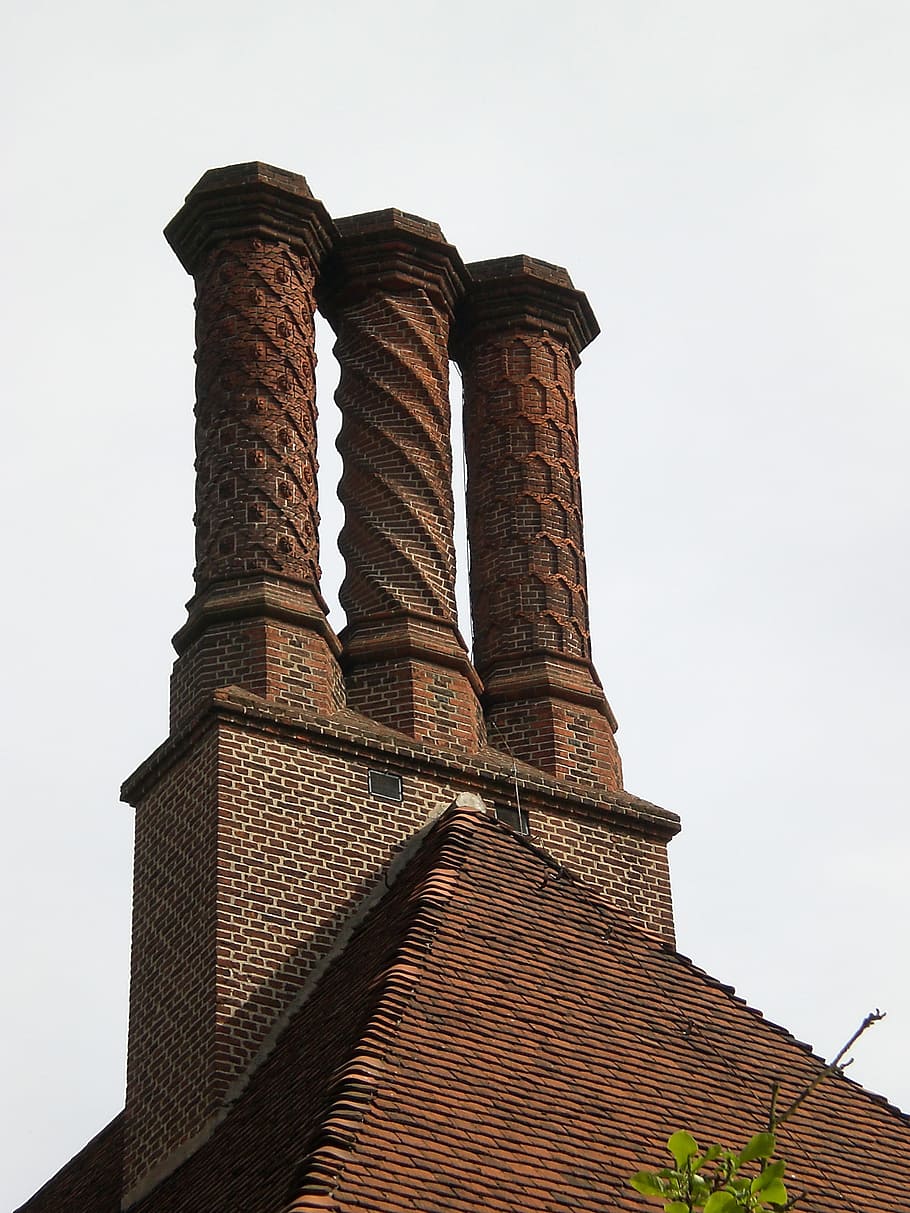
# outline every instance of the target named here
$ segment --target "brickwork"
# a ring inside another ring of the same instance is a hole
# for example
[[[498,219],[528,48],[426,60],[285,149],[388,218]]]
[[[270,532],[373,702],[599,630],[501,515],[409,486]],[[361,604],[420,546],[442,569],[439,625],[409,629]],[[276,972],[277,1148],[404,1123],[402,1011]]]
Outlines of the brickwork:
[[[456,795],[445,777],[418,774],[386,753],[372,763],[362,756],[333,754],[296,737],[286,738],[214,719],[205,735],[195,739],[187,753],[134,796],[137,812],[133,955],[124,1190],[131,1193],[151,1171],[202,1130],[318,960],[333,943],[345,918],[380,878],[398,847]],[[402,804],[386,802],[368,792],[369,766],[402,773],[406,797]]]
[[[347,567],[339,596],[346,613],[343,661],[348,674],[348,703],[411,735],[446,740],[458,749],[476,749],[483,742],[473,674],[456,624],[454,520],[448,386],[448,341],[454,303],[463,290],[464,266],[435,224],[392,210],[338,220],[339,237],[321,287],[321,304],[335,330],[341,374],[336,399],[343,415],[338,444],[344,462],[339,494],[346,510],[339,543]],[[455,694],[424,693],[442,680]],[[375,666],[385,689],[380,700],[371,676]]]
[[[219,1091],[212,1068],[212,1045],[215,1029],[215,1002],[212,982],[218,911],[217,830],[219,793],[217,731],[213,724],[136,806],[132,956],[123,1191],[128,1192],[146,1172],[192,1134],[217,1105]]]
[[[316,276],[335,231],[321,203],[313,199],[304,179],[255,163],[207,173],[188,196],[185,206],[167,229],[168,238],[196,284],[197,393],[196,414],[196,596],[190,606],[190,622],[175,641],[180,657],[174,679],[171,719],[181,724],[221,677],[263,695],[288,696],[293,703],[317,702],[323,711],[338,698],[338,682],[333,672],[332,640],[319,590],[314,316]],[[305,690],[299,671],[301,653],[306,657],[310,683],[323,674],[323,685]]]
[[[315,273],[312,263],[283,245],[254,238],[231,241],[212,250],[197,273],[196,580],[199,590],[218,580],[264,572],[319,585],[318,545],[314,308]]]
[[[590,660],[573,378],[579,351],[597,327],[564,272],[524,258],[475,267],[472,280],[436,225],[393,210],[332,222],[301,178],[255,163],[205,174],[167,234],[197,284],[197,591],[176,642],[170,739],[124,784],[124,797],[137,808],[133,959],[124,1174],[125,1206],[137,1200],[208,1133],[272,1032],[350,916],[409,839],[460,792],[474,792],[490,806],[512,802],[517,782],[533,839],[651,932],[673,939],[665,848],[677,819],[622,792],[613,720]],[[315,296],[336,330],[340,379],[344,579],[341,595],[349,623],[338,639],[327,624],[319,588],[313,330]],[[448,361],[453,315],[461,308],[456,349],[465,370],[473,606],[482,684],[456,626]],[[402,777],[402,802],[382,800],[368,790],[369,769]]]
[[[639,832],[606,829],[595,813],[583,814],[569,804],[557,808],[547,804],[530,809],[531,838],[594,891],[602,895],[637,924],[671,945],[676,942],[666,839]]]
[[[621,770],[611,722],[595,694],[590,693],[578,703],[568,697],[564,677],[548,683],[546,663],[519,670],[519,678],[531,684],[525,697],[499,698],[491,695],[487,708],[487,721],[491,738],[495,743],[525,761],[557,776],[568,785],[588,786],[595,781],[615,790],[622,786]],[[531,681],[540,672],[536,687]]]
[[[315,963],[332,945],[345,918],[377,883],[401,844],[455,797],[450,785],[400,767],[405,797],[401,804],[384,801],[369,793],[367,759],[329,753],[291,738],[272,736],[225,723],[221,736],[221,778],[223,790],[219,808],[219,885],[217,1035],[218,1069],[232,1077],[244,1071],[280,1012],[290,1003]]]
[[[574,373],[580,350],[598,331],[587,301],[561,269],[522,256],[470,266],[473,282],[463,306],[455,345],[465,387],[465,444],[468,467],[468,527],[471,550],[471,595],[476,665],[484,683],[484,698],[494,735],[517,756],[569,780],[621,787],[621,770],[613,736],[615,725],[591,661],[574,384]]]
[[[241,611],[242,596],[238,586],[228,587],[232,607],[229,616],[187,630],[177,638],[182,651],[174,667],[171,680],[171,731],[180,729],[208,706],[214,691],[233,684],[260,696],[327,715],[344,705],[344,686],[336,654],[340,650],[322,615],[309,598],[304,600],[300,622],[275,617],[282,603],[289,615],[299,596],[292,588],[275,585],[268,597],[271,607],[265,606],[261,592]],[[207,605],[211,609],[217,599],[210,595]]]
[[[416,736],[428,744],[436,744],[454,752],[478,750],[478,739],[484,735],[484,719],[474,683],[460,670],[417,658],[402,657],[352,667],[346,678],[347,700],[356,705],[358,711],[398,731]]]
[[[360,306],[344,310],[335,349],[342,370],[337,397],[343,418],[338,443],[345,464],[338,491],[346,512],[339,543],[347,568],[339,596],[350,626],[392,611],[417,613],[456,625],[454,586],[455,560],[453,533],[454,517],[448,395],[448,318],[420,288],[397,296],[372,295]]]
[[[473,760],[441,759],[426,745],[408,751],[389,734],[384,742],[363,733],[353,713],[313,729],[286,708],[278,715],[264,704],[234,707],[222,695],[217,716],[182,756],[177,752],[152,774],[137,776],[126,794],[138,805],[133,968],[125,1172],[127,1193],[150,1171],[202,1129],[255,1056],[269,1032],[364,896],[378,883],[399,848],[460,792],[475,792],[490,806],[514,803],[516,776],[534,841],[646,929],[673,941],[666,843],[677,827],[672,816],[631,800],[575,799],[570,786],[545,784],[509,767],[491,750]],[[402,803],[381,800],[369,791],[368,770],[396,773],[402,778]]]
[[[472,563],[478,577],[472,599],[476,665],[485,672],[507,657],[549,650],[587,660],[591,657],[574,398],[574,369],[567,345],[546,335],[525,332],[502,340],[486,340],[471,352],[468,400],[472,517]],[[504,578],[489,578],[502,565],[508,570]],[[503,536],[508,536],[509,547],[499,560]]]

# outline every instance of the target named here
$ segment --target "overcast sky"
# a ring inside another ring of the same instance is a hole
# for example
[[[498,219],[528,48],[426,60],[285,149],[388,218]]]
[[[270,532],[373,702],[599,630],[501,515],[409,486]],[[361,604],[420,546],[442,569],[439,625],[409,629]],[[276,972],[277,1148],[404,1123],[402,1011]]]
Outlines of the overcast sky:
[[[889,1015],[859,1046],[853,1076],[910,1109],[907,766],[910,249],[910,9],[904,0],[604,0],[341,3],[10,1],[0,18],[3,154],[5,440],[2,445],[5,675],[2,713],[4,1044],[1,1208],[22,1201],[122,1107],[128,988],[132,811],[118,802],[119,784],[165,736],[170,643],[192,589],[193,287],[159,233],[205,168],[258,158],[302,173],[335,216],[393,205],[438,221],[467,261],[523,252],[566,265],[603,327],[577,377],[595,660],[618,719],[628,789],[682,814],[685,829],[671,850],[680,949],[827,1056],[873,1006]],[[334,364],[324,328],[321,349],[323,567],[330,597],[338,585]]]

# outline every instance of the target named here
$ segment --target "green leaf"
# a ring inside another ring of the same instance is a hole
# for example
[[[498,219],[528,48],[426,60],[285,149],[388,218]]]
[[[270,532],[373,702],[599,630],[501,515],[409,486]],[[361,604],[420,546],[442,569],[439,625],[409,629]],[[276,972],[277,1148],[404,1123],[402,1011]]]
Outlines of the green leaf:
[[[656,1175],[646,1171],[639,1171],[628,1180],[631,1186],[640,1193],[647,1196],[659,1196],[665,1193],[665,1184]]]
[[[698,1145],[694,1138],[686,1131],[678,1131],[668,1139],[667,1148],[673,1156],[679,1168],[683,1168],[690,1157],[698,1151]]]
[[[752,1181],[751,1188],[752,1192],[764,1192],[773,1182],[782,1178],[786,1169],[786,1162],[782,1160],[778,1160],[767,1165],[757,1177]]]
[[[718,1158],[722,1152],[722,1147],[718,1144],[713,1144],[706,1151],[704,1157],[704,1162],[711,1162]]]
[[[709,1198],[704,1207],[704,1213],[737,1213],[740,1207],[738,1202],[733,1195],[728,1192],[723,1191],[719,1191],[712,1194]]]
[[[788,1200],[788,1196],[786,1188],[780,1179],[775,1179],[762,1191],[761,1196],[763,1201],[776,1205],[786,1205]]]
[[[764,1132],[755,1135],[739,1155],[739,1165],[755,1160],[769,1158],[775,1149],[775,1138],[772,1132]]]
[[[665,1205],[665,1209],[664,1213],[690,1213],[690,1206],[682,1202],[674,1201]]]

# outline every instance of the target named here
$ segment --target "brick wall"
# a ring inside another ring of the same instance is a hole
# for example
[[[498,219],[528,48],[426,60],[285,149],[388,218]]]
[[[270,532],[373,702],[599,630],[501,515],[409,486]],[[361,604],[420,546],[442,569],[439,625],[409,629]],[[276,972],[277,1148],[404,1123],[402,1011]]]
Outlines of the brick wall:
[[[152,1166],[189,1138],[215,1109],[223,1089],[214,1079],[212,1049],[215,1027],[214,971],[218,907],[217,839],[219,787],[217,726],[212,720],[203,732],[193,737],[188,748],[141,798],[132,799],[136,809],[132,952],[124,1159],[124,1192],[128,1192]]]
[[[675,938],[666,836],[657,836],[653,831],[607,828],[596,810],[585,813],[568,801],[564,806],[535,803],[532,798],[528,812],[532,839],[584,882],[586,887],[602,895],[633,921],[672,945]]]

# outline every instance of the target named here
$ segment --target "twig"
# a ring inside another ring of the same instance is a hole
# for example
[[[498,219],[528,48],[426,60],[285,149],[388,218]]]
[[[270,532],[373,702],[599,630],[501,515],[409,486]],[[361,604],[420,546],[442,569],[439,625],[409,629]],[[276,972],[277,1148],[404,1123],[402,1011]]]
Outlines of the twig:
[[[876,1010],[868,1014],[858,1028],[836,1056],[830,1065],[836,1068],[844,1055],[869,1027],[883,1019],[887,1013]]]
[[[770,1130],[773,1131],[792,1117],[804,1101],[820,1084],[824,1079],[837,1072],[842,1072],[851,1062],[849,1061],[841,1065],[842,1058],[868,1028],[885,1017],[885,1013],[877,1009],[868,1014],[857,1029],[835,1056],[797,1096],[782,1115],[778,1119],[775,1114],[776,1103],[779,1085],[776,1081],[773,1087],[769,1123]]]
[[[773,1132],[776,1124],[776,1109],[777,1099],[780,1088],[780,1082],[776,1079],[772,1085],[771,1098],[768,1122],[768,1130]]]

